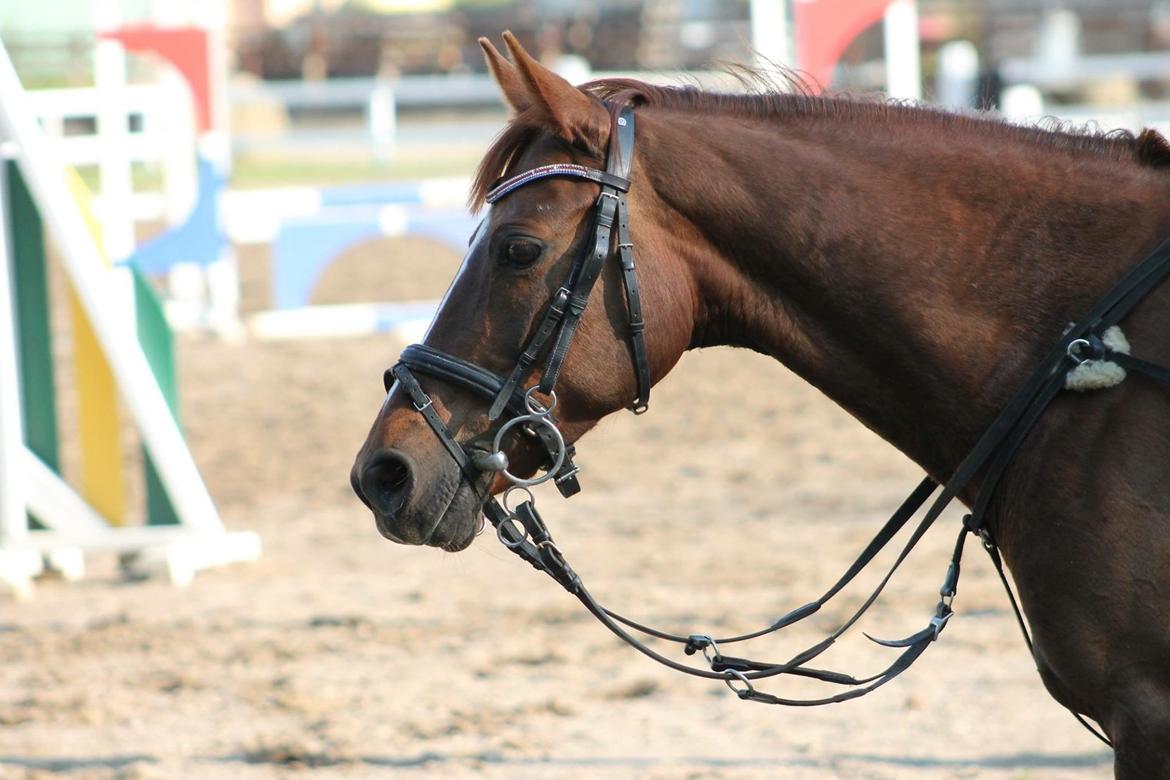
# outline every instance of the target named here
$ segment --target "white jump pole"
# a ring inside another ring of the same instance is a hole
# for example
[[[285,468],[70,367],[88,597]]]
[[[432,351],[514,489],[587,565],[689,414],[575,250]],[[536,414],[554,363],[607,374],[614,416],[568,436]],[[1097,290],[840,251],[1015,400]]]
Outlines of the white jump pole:
[[[43,568],[42,558],[34,551],[23,547],[28,538],[26,502],[31,497],[25,467],[25,456],[29,454],[24,444],[20,390],[11,242],[11,229],[7,199],[7,167],[3,139],[0,135],[0,582],[11,588],[19,598],[29,598],[33,593],[33,579]]]
[[[61,259],[110,365],[128,409],[138,423],[143,441],[183,524],[197,532],[222,534],[224,530],[211,498],[134,334],[124,317],[110,312],[111,302],[120,300],[112,278],[103,271],[104,263],[70,191],[50,139],[39,126],[7,52],[0,41],[0,136],[15,142],[15,156],[36,203],[60,253]]]
[[[793,61],[791,52],[790,29],[788,14],[788,0],[750,0],[750,18],[752,41],[756,67],[766,70],[776,65],[791,65]]]
[[[27,523],[25,511],[23,464],[24,447],[21,410],[17,337],[15,328],[14,289],[11,259],[11,242],[8,203],[6,158],[0,153],[0,547],[22,542],[27,537]]]
[[[920,42],[918,28],[918,18],[915,0],[893,0],[886,9],[883,28],[887,78],[887,94],[892,98],[920,100],[922,96],[921,85]]]
[[[100,191],[103,206],[101,216],[103,240],[107,254],[114,261],[125,259],[133,252],[136,244],[134,219],[131,204],[133,189],[127,92],[126,55],[122,45],[116,41],[98,37],[94,51],[95,85],[100,91],[97,119],[97,134],[100,140]],[[95,7],[96,26],[99,31],[115,29],[120,21],[120,9],[114,0],[102,0]]]

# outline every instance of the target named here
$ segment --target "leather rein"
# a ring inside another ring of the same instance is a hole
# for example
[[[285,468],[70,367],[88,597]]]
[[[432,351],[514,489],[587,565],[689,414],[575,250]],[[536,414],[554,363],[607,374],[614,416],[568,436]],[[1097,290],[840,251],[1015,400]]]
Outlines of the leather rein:
[[[649,403],[650,379],[643,335],[643,319],[626,203],[634,140],[634,110],[627,105],[618,114],[604,171],[571,164],[544,165],[511,177],[491,190],[486,201],[491,204],[524,185],[550,177],[572,177],[599,184],[593,244],[575,261],[564,283],[558,288],[508,376],[502,377],[473,363],[422,344],[409,345],[383,379],[388,391],[396,378],[475,490],[483,473],[502,472],[512,484],[500,500],[486,495],[483,512],[504,545],[526,562],[553,578],[614,634],[651,659],[685,674],[725,682],[741,699],[776,705],[809,706],[840,702],[866,695],[901,674],[937,639],[952,615],[967,534],[979,536],[1003,583],[1030,652],[1033,647],[1022,613],[1007,579],[992,531],[984,522],[991,500],[1006,468],[1043,412],[1064,386],[1067,373],[1089,360],[1108,360],[1170,386],[1170,370],[1108,347],[1101,338],[1170,273],[1170,240],[1128,272],[1082,319],[1070,326],[1002,410],[943,485],[926,476],[837,581],[816,600],[790,610],[760,630],[729,637],[675,634],[640,624],[598,604],[566,560],[538,512],[529,487],[551,479],[566,498],[580,491],[573,446],[565,443],[554,418],[556,384],[591,291],[607,260],[615,255],[620,265],[626,294],[630,348],[638,390],[630,409],[643,413]],[[907,637],[891,640],[866,638],[900,652],[886,669],[863,678],[810,666],[862,617],[927,530],[978,473],[984,476],[970,513],[966,514],[939,592],[940,597],[925,627]],[[846,586],[883,550],[929,500],[938,492],[879,583],[849,618],[824,639],[783,661],[761,661],[724,654],[725,647],[779,631],[813,615]],[[510,417],[496,432],[491,452],[471,451],[455,440],[415,377],[415,372],[439,379],[490,400],[489,418]],[[538,440],[547,452],[544,475],[522,480],[507,471],[507,458],[501,449],[505,433],[515,427]],[[755,681],[786,675],[811,678],[845,689],[816,699],[788,699],[758,690]],[[635,637],[634,633],[680,645],[685,655],[703,654],[707,669],[668,658]],[[523,391],[520,385],[542,358],[545,362],[538,383]],[[1108,745],[1109,741],[1074,711],[1075,718]],[[518,490],[525,495],[514,508],[508,504]],[[533,395],[538,392],[551,398],[547,407]]]

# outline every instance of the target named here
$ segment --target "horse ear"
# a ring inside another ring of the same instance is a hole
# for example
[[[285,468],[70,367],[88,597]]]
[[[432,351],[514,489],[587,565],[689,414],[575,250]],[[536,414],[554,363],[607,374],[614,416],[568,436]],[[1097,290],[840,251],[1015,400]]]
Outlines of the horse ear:
[[[492,76],[502,91],[505,101],[516,115],[521,113],[530,107],[532,102],[527,88],[516,67],[505,58],[486,37],[479,37],[478,42],[484,53],[486,63]]]
[[[557,135],[574,145],[598,156],[604,157],[604,144],[609,135],[610,125],[609,113],[598,99],[573,86],[567,81],[539,63],[526,52],[511,32],[504,32],[504,39],[518,73],[526,87],[532,105],[540,111]]]

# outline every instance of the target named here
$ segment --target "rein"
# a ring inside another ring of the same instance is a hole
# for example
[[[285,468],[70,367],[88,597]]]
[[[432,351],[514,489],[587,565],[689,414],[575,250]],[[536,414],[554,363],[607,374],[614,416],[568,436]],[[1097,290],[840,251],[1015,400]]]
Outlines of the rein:
[[[626,204],[634,140],[634,111],[627,105],[618,114],[604,171],[571,164],[545,165],[511,177],[491,190],[486,199],[491,204],[526,184],[552,176],[577,178],[599,184],[593,243],[577,260],[548,305],[509,375],[503,378],[477,365],[422,344],[409,345],[383,379],[388,391],[396,378],[475,490],[483,473],[502,472],[512,483],[501,500],[484,495],[484,513],[502,543],[525,561],[554,579],[614,634],[651,659],[685,674],[725,682],[741,699],[777,705],[809,706],[840,702],[866,695],[903,673],[938,638],[952,616],[967,533],[978,535],[1004,585],[1030,652],[1033,642],[1003,567],[994,536],[985,521],[992,498],[1010,462],[1046,408],[1064,386],[1067,373],[1089,360],[1108,360],[1170,386],[1170,370],[1107,347],[1101,337],[1170,274],[1170,240],[1126,274],[1085,316],[1069,327],[1003,409],[943,485],[926,476],[835,583],[816,600],[790,610],[763,629],[735,636],[679,635],[643,625],[598,604],[566,560],[538,512],[528,487],[552,479],[566,498],[579,491],[573,446],[566,444],[553,415],[556,404],[555,387],[590,294],[607,259],[617,256],[626,293],[630,349],[638,390],[630,409],[639,414],[648,407],[650,383],[643,333],[643,320]],[[902,639],[871,641],[901,651],[886,669],[864,678],[808,666],[863,616],[924,534],[977,474],[984,477],[970,513],[965,516],[930,619],[922,629]],[[724,654],[723,647],[777,632],[811,616],[851,582],[912,519],[935,496],[881,581],[851,616],[823,640],[781,662],[759,661]],[[509,419],[497,430],[490,452],[465,449],[449,431],[413,374],[432,376],[489,400],[492,421],[507,412]],[[536,438],[546,450],[545,474],[523,480],[508,472],[502,437],[514,427]],[[755,681],[785,675],[807,677],[847,689],[816,699],[788,699],[758,690]],[[662,655],[630,632],[681,645],[685,655],[703,654],[707,668],[696,667]],[[523,392],[520,384],[542,358],[545,362],[539,381]],[[1110,741],[1074,712],[1079,721],[1107,745]],[[508,504],[517,490],[525,496],[514,508]],[[551,398],[547,407],[533,395],[538,392]]]

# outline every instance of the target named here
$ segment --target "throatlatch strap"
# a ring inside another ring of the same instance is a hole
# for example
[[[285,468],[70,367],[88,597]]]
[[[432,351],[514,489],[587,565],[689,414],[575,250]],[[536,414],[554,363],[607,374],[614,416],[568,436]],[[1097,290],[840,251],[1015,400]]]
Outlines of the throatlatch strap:
[[[617,213],[618,227],[618,257],[622,272],[623,285],[626,295],[630,344],[637,385],[637,397],[629,408],[637,414],[644,413],[648,409],[651,388],[650,373],[644,338],[644,323],[639,286],[635,270],[634,253],[629,230],[629,215],[625,193],[619,196]]]

